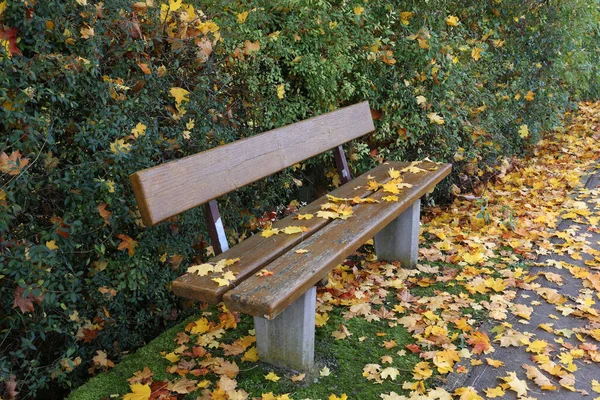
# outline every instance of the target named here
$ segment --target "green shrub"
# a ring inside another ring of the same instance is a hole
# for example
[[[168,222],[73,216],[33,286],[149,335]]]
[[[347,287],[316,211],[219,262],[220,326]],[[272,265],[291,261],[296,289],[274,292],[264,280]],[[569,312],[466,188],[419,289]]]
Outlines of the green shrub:
[[[99,351],[115,361],[191,312],[170,292],[169,283],[190,263],[207,257],[207,241],[200,209],[143,230],[127,176],[135,171],[364,100],[370,101],[378,130],[364,140],[347,145],[355,174],[386,160],[412,160],[427,157],[456,163],[453,181],[465,190],[480,190],[502,156],[525,153],[541,132],[560,124],[564,110],[579,98],[599,95],[598,3],[592,0],[463,2],[430,1],[404,2],[322,1],[318,0],[256,1],[140,1],[44,1],[0,2],[0,183],[0,285],[1,301],[0,380],[13,380],[24,397],[52,393],[56,396],[110,365]],[[315,193],[299,193],[293,178],[333,184],[331,155],[325,155],[220,199],[231,243],[257,229],[254,218],[301,195],[307,199]]]

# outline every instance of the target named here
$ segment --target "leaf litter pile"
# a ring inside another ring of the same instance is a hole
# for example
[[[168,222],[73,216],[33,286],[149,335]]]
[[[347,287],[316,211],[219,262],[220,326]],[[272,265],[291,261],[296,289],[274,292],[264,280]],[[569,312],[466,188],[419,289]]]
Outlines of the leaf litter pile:
[[[422,219],[419,266],[415,269],[405,269],[397,263],[376,259],[371,241],[330,273],[328,285],[319,288],[317,304],[317,358],[324,349],[318,343],[327,341],[333,349],[344,346],[357,352],[350,363],[361,363],[344,387],[342,374],[347,373],[345,364],[321,363],[313,376],[289,374],[260,364],[250,319],[222,308],[207,311],[175,335],[172,350],[161,354],[169,365],[158,373],[147,366],[128,378],[129,392],[122,398],[132,400],[189,398],[196,399],[366,399],[430,399],[539,398],[550,393],[573,393],[600,399],[600,373],[583,378],[577,375],[581,366],[594,365],[600,372],[600,250],[600,188],[581,188],[581,177],[597,163],[600,134],[600,103],[583,103],[568,127],[551,133],[536,146],[533,158],[504,160],[497,174],[478,195],[457,195],[450,207],[427,209]],[[481,365],[494,377],[495,384],[489,387],[449,386],[450,376],[467,376]],[[351,218],[351,212],[334,199],[320,218]],[[510,347],[524,355],[523,364],[494,358],[495,350]],[[198,273],[223,272],[221,266],[207,264],[198,268]],[[559,220],[570,220],[576,225],[557,231]],[[370,182],[375,190],[385,185]],[[565,284],[579,289],[565,291]],[[397,187],[387,189],[394,197]],[[373,388],[366,394],[360,387]]]

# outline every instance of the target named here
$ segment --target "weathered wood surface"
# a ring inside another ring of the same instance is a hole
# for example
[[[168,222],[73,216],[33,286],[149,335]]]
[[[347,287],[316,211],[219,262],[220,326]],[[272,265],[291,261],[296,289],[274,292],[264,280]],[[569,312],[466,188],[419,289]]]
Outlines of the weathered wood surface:
[[[152,225],[286,168],[344,143],[373,131],[374,127],[368,103],[363,102],[354,105],[244,139],[197,154],[134,173],[130,178],[144,224],[148,226]]]
[[[223,299],[228,309],[268,319],[275,317],[327,274],[330,269],[341,262],[356,249],[399,215],[429,191],[451,171],[451,164],[441,164],[436,170],[417,174],[408,173],[404,175],[404,182],[412,184],[412,188],[403,189],[399,202],[382,202],[375,204],[362,204],[354,207],[354,216],[346,220],[336,220],[327,225],[283,255],[265,267],[273,272],[273,276],[259,277],[252,275],[224,295]],[[386,194],[380,190],[370,197],[380,200]],[[433,163],[422,163],[421,168],[435,167]],[[305,248],[309,253],[299,254],[294,251]],[[390,162],[390,166],[401,169]]]
[[[213,303],[218,303],[227,291],[271,262],[327,224],[332,221],[316,217],[309,220],[299,220],[293,219],[296,215],[320,212],[320,206],[328,201],[326,197],[321,197],[293,214],[272,224],[274,228],[283,228],[287,226],[304,226],[310,229],[308,233],[291,235],[281,234],[266,238],[258,234],[248,238],[229,250],[212,259],[211,263],[224,259],[240,258],[240,261],[228,268],[235,273],[236,279],[230,287],[220,286],[211,279],[215,276],[208,275],[201,277],[195,274],[186,273],[173,282],[173,290],[176,295],[186,298]],[[372,192],[363,187],[372,179],[382,183],[389,180],[388,171],[391,166],[399,170],[410,163],[391,163],[379,166],[331,192],[333,196],[344,198],[362,197],[369,196]],[[359,185],[361,189],[353,190]]]

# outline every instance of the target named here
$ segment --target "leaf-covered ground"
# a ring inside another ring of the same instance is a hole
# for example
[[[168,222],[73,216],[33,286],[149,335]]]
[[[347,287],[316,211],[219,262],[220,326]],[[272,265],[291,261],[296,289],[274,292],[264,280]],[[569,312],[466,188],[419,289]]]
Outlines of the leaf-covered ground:
[[[425,210],[418,269],[404,269],[396,263],[377,260],[369,243],[332,271],[327,287],[319,288],[316,347],[318,367],[312,376],[295,375],[258,363],[251,318],[212,308],[166,333],[111,370],[96,377],[71,395],[72,400],[120,397],[131,400],[192,398],[209,399],[403,399],[556,398],[600,397],[600,315],[600,228],[600,192],[598,173],[592,175],[599,155],[600,103],[584,103],[566,128],[549,133],[536,147],[534,158],[505,160],[496,177],[477,195],[457,193],[452,206]],[[100,352],[95,359],[97,369],[111,369],[111,362]],[[585,173],[593,171],[585,186],[580,184]]]

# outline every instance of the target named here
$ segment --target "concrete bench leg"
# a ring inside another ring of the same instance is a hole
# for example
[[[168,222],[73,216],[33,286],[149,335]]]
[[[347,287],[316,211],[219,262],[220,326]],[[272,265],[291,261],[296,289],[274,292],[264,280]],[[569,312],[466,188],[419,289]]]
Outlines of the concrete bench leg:
[[[394,220],[383,229],[375,235],[374,241],[376,254],[379,259],[391,261],[400,261],[403,267],[407,268],[416,266],[418,257],[418,246],[420,223],[420,198]]]
[[[269,320],[259,317],[254,317],[254,321],[257,343],[257,348],[261,361],[283,368],[306,372],[312,369],[314,360],[315,317],[316,309],[316,288],[314,286],[299,298],[273,320]]]

